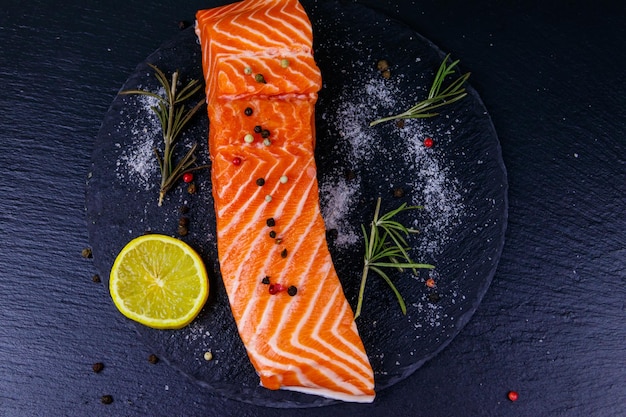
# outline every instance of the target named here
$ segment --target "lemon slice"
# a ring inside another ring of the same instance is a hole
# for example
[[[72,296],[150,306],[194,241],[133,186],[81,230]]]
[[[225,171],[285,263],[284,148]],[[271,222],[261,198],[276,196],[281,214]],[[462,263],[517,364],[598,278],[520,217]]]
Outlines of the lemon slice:
[[[188,325],[198,314],[207,300],[209,285],[205,267],[200,257],[190,246],[178,239],[158,234],[149,234],[134,239],[127,244],[118,255],[111,270],[109,286],[111,296],[116,306],[124,316],[150,327],[161,329],[177,329]]]

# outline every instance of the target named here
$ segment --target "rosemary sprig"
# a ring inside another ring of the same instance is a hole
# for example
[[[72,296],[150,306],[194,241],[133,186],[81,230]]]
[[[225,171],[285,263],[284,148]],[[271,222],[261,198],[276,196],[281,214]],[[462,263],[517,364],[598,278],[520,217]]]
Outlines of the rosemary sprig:
[[[361,225],[365,241],[365,247],[364,264],[355,315],[355,319],[359,317],[362,309],[365,287],[369,271],[373,271],[383,278],[395,294],[403,314],[406,314],[406,306],[403,298],[383,268],[409,268],[416,274],[418,269],[433,269],[434,265],[413,262],[408,253],[409,249],[405,237],[412,233],[417,233],[416,229],[408,228],[393,218],[403,211],[422,208],[418,206],[407,206],[405,202],[398,208],[380,216],[379,217],[381,200],[379,196],[369,234],[366,232],[365,226]]]
[[[184,128],[194,115],[206,101],[200,100],[194,107],[187,109],[184,102],[200,90],[201,86],[197,80],[191,80],[182,89],[178,90],[179,71],[172,73],[171,83],[163,72],[153,64],[148,64],[155,70],[155,76],[165,91],[165,97],[149,91],[141,90],[125,90],[120,94],[139,94],[149,96],[157,99],[157,105],[151,107],[159,119],[162,130],[164,142],[164,148],[162,156],[156,148],[154,148],[161,174],[161,183],[159,193],[158,205],[161,206],[165,195],[185,172],[196,170],[204,167],[193,167],[196,161],[195,152],[197,144],[193,145],[183,158],[174,165],[172,159],[177,139]]]
[[[465,97],[467,94],[463,86],[469,77],[471,73],[466,73],[452,82],[452,83],[441,92],[442,85],[446,77],[454,73],[456,67],[460,61],[458,60],[454,61],[448,65],[450,55],[448,54],[441,64],[436,74],[427,98],[404,112],[396,115],[378,119],[370,123],[370,127],[384,122],[398,119],[425,118],[437,116],[440,113],[432,112],[441,107],[458,101]]]

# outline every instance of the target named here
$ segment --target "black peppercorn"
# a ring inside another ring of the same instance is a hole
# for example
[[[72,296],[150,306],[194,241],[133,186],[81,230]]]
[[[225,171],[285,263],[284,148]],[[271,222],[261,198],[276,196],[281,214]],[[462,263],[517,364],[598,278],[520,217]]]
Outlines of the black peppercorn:
[[[101,372],[104,368],[104,364],[100,362],[99,362],[92,364],[92,368],[95,373],[97,373]]]
[[[263,129],[262,130],[262,126],[258,125],[254,127],[254,132],[257,133],[261,133]]]
[[[262,280],[262,283],[266,285],[270,284],[270,278],[269,276],[265,276]]]
[[[268,138],[270,137],[270,133],[269,130],[265,129],[264,128],[261,132],[262,139],[263,138]]]
[[[148,360],[151,364],[155,364],[159,362],[159,358],[154,354],[150,354],[152,355],[149,355]]]
[[[244,114],[247,116],[251,116],[253,113],[253,109],[250,107],[246,107],[244,111]]]
[[[398,187],[393,190],[393,196],[397,198],[400,198],[404,196],[405,194],[404,190],[402,188]]]
[[[99,275],[98,274],[94,274],[96,275],[93,275],[92,280],[95,283],[100,283],[101,281],[101,279]]]
[[[263,186],[265,184],[265,180],[263,178],[259,178],[256,180],[256,184],[259,186]]]
[[[289,296],[295,296],[297,293],[297,288],[294,286],[290,286],[287,291]]]
[[[286,258],[288,254],[288,253],[287,249],[283,249],[282,253],[281,251],[281,256],[282,258]]]
[[[101,398],[101,403],[103,404],[107,404],[107,405],[112,403],[113,401],[113,399],[111,395],[103,395]]]
[[[270,218],[266,220],[266,223],[268,227],[273,227],[275,226],[275,222],[274,218]]]
[[[272,230],[272,231],[269,232],[269,237],[272,238],[272,239],[276,237],[276,232]]]

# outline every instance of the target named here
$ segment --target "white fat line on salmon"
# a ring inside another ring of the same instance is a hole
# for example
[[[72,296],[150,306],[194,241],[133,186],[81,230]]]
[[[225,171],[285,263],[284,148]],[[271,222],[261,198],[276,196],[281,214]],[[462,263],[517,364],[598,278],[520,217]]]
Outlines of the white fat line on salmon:
[[[322,323],[326,323],[326,318],[331,312],[329,308],[327,308],[315,327],[312,334],[316,336],[316,340],[319,340],[321,344],[337,355],[355,366],[363,372],[363,374],[359,374],[361,379],[367,384],[368,380],[366,376],[369,374],[368,359],[359,353],[358,357],[362,361],[358,361],[353,357],[347,355],[346,352],[339,348],[334,344],[324,339],[320,336],[320,332]],[[333,324],[333,330],[331,333],[347,347],[352,351],[354,345],[336,333],[336,328],[339,322],[340,324],[342,318],[347,314],[349,306],[346,300],[343,304],[342,311],[337,316]],[[333,295],[333,299],[340,296],[343,296],[343,291],[339,285],[339,293]],[[330,302],[326,305],[333,305]],[[354,319],[350,321],[354,324]]]

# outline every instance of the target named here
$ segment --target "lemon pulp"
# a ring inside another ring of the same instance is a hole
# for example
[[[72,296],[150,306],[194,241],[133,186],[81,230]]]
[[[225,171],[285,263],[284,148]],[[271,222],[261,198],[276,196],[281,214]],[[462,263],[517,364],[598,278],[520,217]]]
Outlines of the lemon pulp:
[[[158,234],[149,234],[134,239],[127,244],[117,256],[111,271],[109,284],[111,296],[117,308],[124,316],[150,327],[162,329],[177,329],[188,325],[199,313],[207,300],[209,287],[206,269],[200,257],[190,246],[178,239]]]

